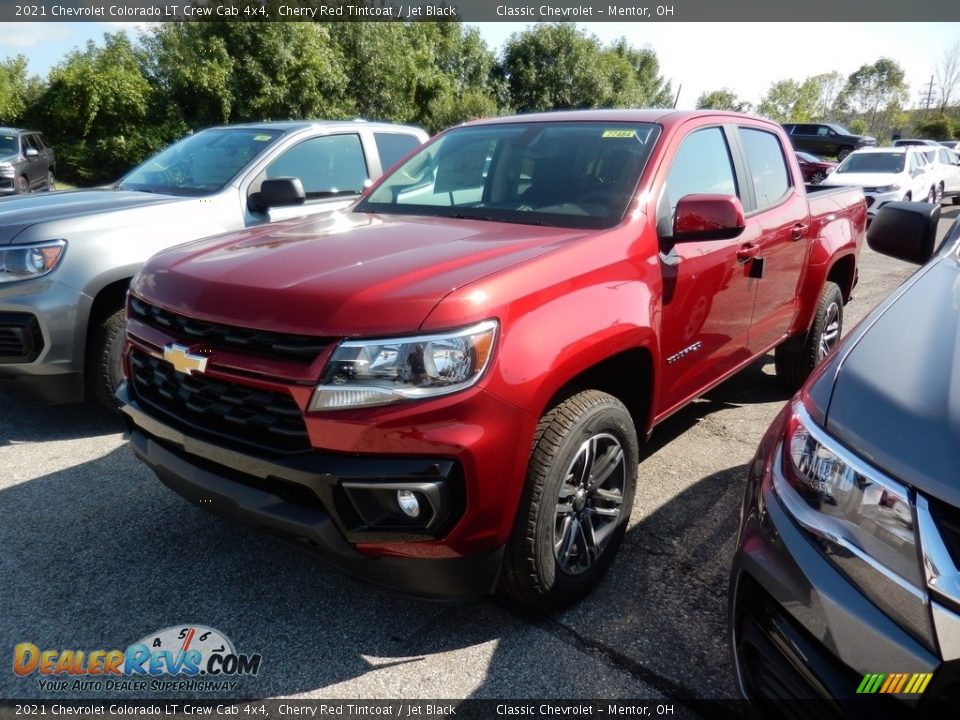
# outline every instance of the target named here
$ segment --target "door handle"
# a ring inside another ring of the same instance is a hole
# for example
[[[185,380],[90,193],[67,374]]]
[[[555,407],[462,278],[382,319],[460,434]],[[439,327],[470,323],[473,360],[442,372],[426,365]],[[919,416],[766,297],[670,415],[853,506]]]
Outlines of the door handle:
[[[796,241],[802,239],[802,238],[808,229],[808,225],[803,223],[797,223],[792,226],[791,236],[792,240]]]
[[[737,261],[741,263],[746,263],[757,255],[759,251],[760,247],[751,243],[746,243],[739,248],[736,254]]]

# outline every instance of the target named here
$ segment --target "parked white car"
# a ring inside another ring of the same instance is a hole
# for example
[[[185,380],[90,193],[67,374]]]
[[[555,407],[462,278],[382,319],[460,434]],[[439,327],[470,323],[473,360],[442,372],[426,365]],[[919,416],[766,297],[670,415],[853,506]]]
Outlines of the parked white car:
[[[927,147],[917,148],[923,155],[930,167],[930,173],[935,183],[935,202],[940,202],[947,197],[951,197],[954,204],[960,204],[960,159],[954,151],[942,147]]]
[[[879,148],[862,148],[849,155],[824,182],[824,186],[861,186],[867,199],[868,215],[872,218],[887,202],[908,200],[934,202],[937,196],[936,185],[931,166],[922,153],[926,148],[922,146],[902,146]]]

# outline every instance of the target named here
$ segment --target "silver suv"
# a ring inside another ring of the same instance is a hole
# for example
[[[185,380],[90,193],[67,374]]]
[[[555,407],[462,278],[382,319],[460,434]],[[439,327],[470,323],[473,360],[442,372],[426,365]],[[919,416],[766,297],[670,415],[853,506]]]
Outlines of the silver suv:
[[[114,390],[121,377],[124,299],[131,278],[152,254],[178,244],[263,223],[340,209],[352,203],[372,180],[428,138],[419,128],[360,121],[302,121],[261,123],[212,128],[184,138],[141,164],[110,188],[22,196],[0,202],[0,390],[46,402],[79,402],[89,390],[103,403],[112,407]]]

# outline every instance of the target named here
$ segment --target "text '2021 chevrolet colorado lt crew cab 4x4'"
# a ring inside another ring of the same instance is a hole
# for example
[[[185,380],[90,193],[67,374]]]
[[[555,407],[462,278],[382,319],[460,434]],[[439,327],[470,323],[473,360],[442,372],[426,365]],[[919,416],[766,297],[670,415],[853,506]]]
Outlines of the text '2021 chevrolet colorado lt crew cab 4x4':
[[[790,385],[799,385],[839,336],[844,302],[850,296],[867,212],[861,190],[832,189],[807,196],[789,141],[778,125],[743,115],[711,112],[593,111],[533,115],[472,123],[444,132],[369,190],[349,211],[199,241],[156,255],[130,285],[125,383],[119,389],[135,452],[171,487],[207,509],[306,541],[348,572],[376,582],[431,596],[481,594],[500,586],[531,607],[556,607],[584,595],[608,567],[625,530],[635,493],[640,440],[663,419],[775,346],[778,371]]]
[[[48,402],[78,402],[88,391],[109,407],[121,376],[120,353],[123,341],[123,303],[130,279],[153,253],[183,242],[277,220],[333,210],[351,205],[367,184],[428,138],[421,129],[384,124],[349,121],[305,121],[250,124],[213,128],[186,137],[146,161],[110,188],[20,196],[0,201],[0,388],[13,394]]]

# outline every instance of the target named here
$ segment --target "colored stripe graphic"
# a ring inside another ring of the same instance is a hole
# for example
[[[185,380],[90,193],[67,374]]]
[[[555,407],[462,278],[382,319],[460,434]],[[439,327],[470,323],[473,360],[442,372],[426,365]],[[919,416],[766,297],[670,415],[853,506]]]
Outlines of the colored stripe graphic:
[[[894,694],[917,695],[923,693],[932,678],[932,673],[894,673],[890,674],[880,673],[869,673],[864,675],[857,689],[857,694]]]

